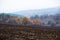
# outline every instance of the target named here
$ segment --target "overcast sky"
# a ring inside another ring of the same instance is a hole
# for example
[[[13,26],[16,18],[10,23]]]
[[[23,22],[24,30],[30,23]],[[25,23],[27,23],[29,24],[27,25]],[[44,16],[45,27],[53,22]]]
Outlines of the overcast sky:
[[[0,0],[0,13],[3,12],[7,13],[10,12],[14,12],[24,10],[30,10],[39,9],[50,8],[58,6],[60,6],[60,0]]]

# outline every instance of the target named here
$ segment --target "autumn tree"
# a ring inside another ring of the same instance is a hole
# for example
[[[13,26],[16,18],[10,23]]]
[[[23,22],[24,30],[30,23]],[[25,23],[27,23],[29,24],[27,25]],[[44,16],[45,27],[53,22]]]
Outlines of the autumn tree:
[[[40,26],[41,22],[41,21],[37,19],[33,20],[34,25],[35,24],[39,24]]]
[[[24,24],[27,24],[29,22],[27,20],[29,19],[25,16],[22,20],[23,25]]]

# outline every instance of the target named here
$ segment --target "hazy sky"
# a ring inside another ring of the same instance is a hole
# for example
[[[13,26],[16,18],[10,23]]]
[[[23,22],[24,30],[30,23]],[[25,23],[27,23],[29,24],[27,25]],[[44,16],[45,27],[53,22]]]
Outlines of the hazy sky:
[[[3,12],[14,12],[24,10],[30,10],[37,9],[50,8],[58,6],[60,6],[60,0],[0,0],[0,13]]]

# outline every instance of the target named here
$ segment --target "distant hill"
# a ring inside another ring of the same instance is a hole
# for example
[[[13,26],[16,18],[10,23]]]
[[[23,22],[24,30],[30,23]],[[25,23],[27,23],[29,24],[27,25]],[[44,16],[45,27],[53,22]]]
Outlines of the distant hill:
[[[0,13],[0,16],[5,16],[16,17],[23,18],[25,16],[16,14],[10,13]]]
[[[43,15],[48,14],[49,15],[53,15],[58,13],[59,15],[60,11],[60,7],[54,7],[56,8],[51,8],[43,9],[31,10],[27,10],[15,12],[13,13],[17,14],[30,17],[30,16],[39,15]]]

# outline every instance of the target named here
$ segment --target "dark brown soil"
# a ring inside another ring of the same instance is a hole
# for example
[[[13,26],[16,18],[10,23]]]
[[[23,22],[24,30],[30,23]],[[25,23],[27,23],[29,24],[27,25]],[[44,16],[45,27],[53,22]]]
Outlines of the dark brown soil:
[[[37,28],[29,27],[31,28],[24,26],[26,27],[18,27],[12,26],[14,27],[8,26],[6,27],[0,27],[0,40],[60,40],[60,30],[49,29],[43,28]]]

